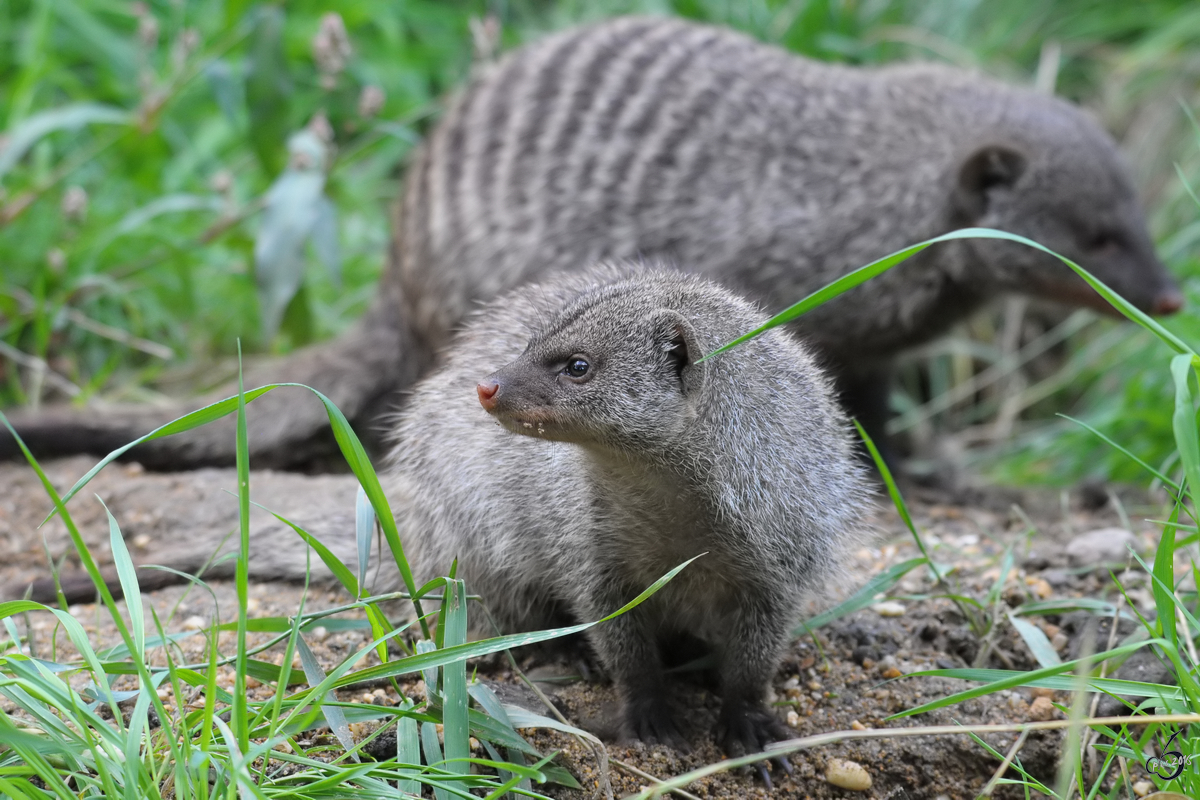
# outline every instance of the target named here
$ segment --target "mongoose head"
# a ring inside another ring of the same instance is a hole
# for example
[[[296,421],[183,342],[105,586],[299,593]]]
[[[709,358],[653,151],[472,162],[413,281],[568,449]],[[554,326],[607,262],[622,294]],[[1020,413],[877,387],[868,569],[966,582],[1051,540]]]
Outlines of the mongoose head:
[[[598,445],[627,452],[653,452],[678,435],[696,415],[704,397],[707,365],[696,363],[705,352],[693,324],[679,311],[661,304],[663,298],[639,296],[637,282],[612,284],[585,294],[534,335],[522,356],[483,379],[476,387],[481,405],[512,432],[559,441]]]
[[[1052,98],[1022,93],[1020,102],[1006,106],[989,142],[968,151],[958,164],[953,210],[961,224],[996,228],[1023,235],[1078,263],[1141,310],[1156,314],[1169,314],[1181,309],[1184,300],[1176,282],[1157,258],[1129,174],[1112,139],[1082,111]],[[1006,290],[1111,312],[1111,306],[1056,258],[1019,244],[980,239],[970,244],[991,282]]]

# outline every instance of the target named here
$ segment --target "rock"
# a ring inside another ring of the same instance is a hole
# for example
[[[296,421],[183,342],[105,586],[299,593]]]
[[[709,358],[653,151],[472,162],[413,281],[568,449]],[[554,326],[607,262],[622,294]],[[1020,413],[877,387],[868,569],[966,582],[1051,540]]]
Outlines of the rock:
[[[887,617],[896,617],[903,616],[906,612],[906,607],[902,604],[896,601],[885,601],[871,606],[880,616]]]
[[[1048,721],[1054,718],[1057,714],[1057,710],[1050,698],[1043,696],[1035,698],[1029,707],[1029,719],[1035,721]]]
[[[865,791],[872,786],[871,776],[863,766],[853,761],[841,759],[830,759],[827,764],[825,777],[827,782],[837,787],[854,791]]]
[[[788,710],[786,722],[788,726],[794,728],[798,728],[800,724],[800,715],[794,710]]]
[[[1153,784],[1149,781],[1141,780],[1143,781],[1138,781],[1133,784],[1132,788],[1135,794],[1139,797],[1144,797],[1149,794],[1153,788]]]
[[[1129,556],[1128,545],[1137,545],[1137,540],[1133,533],[1123,528],[1112,527],[1094,530],[1074,537],[1067,545],[1066,550],[1070,562],[1075,566],[1097,566],[1105,564],[1124,564]]]

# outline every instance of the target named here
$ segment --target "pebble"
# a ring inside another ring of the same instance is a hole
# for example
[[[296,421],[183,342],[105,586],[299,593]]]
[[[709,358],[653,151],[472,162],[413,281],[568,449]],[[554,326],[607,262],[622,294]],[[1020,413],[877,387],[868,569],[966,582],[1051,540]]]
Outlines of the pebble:
[[[894,679],[902,676],[903,674],[896,666],[892,666],[882,672],[882,677],[886,679]]]
[[[794,728],[798,728],[800,723],[800,715],[794,710],[789,710],[787,714],[786,721],[788,726]]]
[[[186,630],[202,630],[208,627],[208,621],[201,616],[195,615],[187,618],[183,623],[183,628]]]
[[[857,720],[853,720],[850,724],[850,727],[854,730],[867,730],[868,727]]]
[[[886,617],[896,617],[903,616],[906,612],[906,608],[903,604],[896,601],[885,601],[872,606],[873,610],[881,616]]]
[[[324,641],[329,635],[328,629],[323,626],[316,626],[307,632],[307,637],[313,641],[316,642]]]
[[[1053,590],[1049,582],[1041,578],[1035,578],[1031,577],[1026,579],[1027,585],[1036,598],[1044,600],[1047,599],[1053,594]]]
[[[1152,789],[1154,788],[1151,782],[1143,780],[1134,783],[1132,787],[1135,794],[1139,797],[1144,797],[1149,794]]]
[[[1097,566],[1102,564],[1125,563],[1129,556],[1127,545],[1132,544],[1136,546],[1137,540],[1133,533],[1123,528],[1112,527],[1094,530],[1074,537],[1066,546],[1066,552],[1072,564],[1076,566]]]
[[[1034,699],[1029,708],[1029,718],[1034,721],[1047,721],[1052,719],[1057,715],[1057,710],[1049,697],[1041,696]]]
[[[827,764],[825,778],[827,782],[837,787],[854,791],[865,791],[872,786],[871,776],[863,766],[853,761],[841,759],[830,759]]]

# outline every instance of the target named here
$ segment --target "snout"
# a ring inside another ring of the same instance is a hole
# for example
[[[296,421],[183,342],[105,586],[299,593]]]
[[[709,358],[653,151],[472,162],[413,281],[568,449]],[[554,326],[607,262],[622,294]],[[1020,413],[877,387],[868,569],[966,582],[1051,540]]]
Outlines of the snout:
[[[1172,288],[1161,291],[1154,299],[1150,311],[1154,315],[1164,316],[1173,314],[1181,310],[1184,304],[1184,298],[1181,292],[1177,288]]]
[[[486,411],[491,412],[495,410],[499,402],[498,395],[500,388],[499,383],[489,379],[487,379],[477,384],[476,388],[479,400],[481,405]]]

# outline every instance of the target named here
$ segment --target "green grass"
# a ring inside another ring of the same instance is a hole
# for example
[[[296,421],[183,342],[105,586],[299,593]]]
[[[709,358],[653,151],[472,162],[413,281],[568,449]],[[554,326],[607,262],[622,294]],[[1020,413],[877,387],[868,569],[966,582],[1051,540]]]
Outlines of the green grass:
[[[311,797],[394,796],[396,781],[415,794],[428,785],[438,798],[467,797],[472,788],[491,796],[544,796],[530,787],[551,780],[575,787],[575,780],[517,734],[506,710],[485,686],[467,678],[466,660],[580,632],[637,606],[688,565],[683,563],[605,619],[552,630],[467,642],[467,596],[463,582],[450,576],[415,586],[385,495],[359,441],[340,411],[321,395],[342,453],[363,488],[359,529],[369,531],[377,519],[408,591],[394,597],[367,597],[355,576],[312,536],[294,526],[355,600],[336,611],[363,610],[372,640],[325,673],[305,641],[305,632],[332,612],[298,612],[290,618],[250,619],[248,612],[249,478],[244,405],[274,386],[239,395],[184,417],[147,438],[204,425],[223,414],[237,412],[240,543],[236,570],[237,621],[192,634],[165,635],[160,620],[145,617],[135,571],[116,519],[110,513],[110,545],[127,606],[122,614],[71,518],[66,502],[121,451],[103,460],[64,496],[59,496],[29,451],[23,451],[51,498],[123,644],[98,653],[79,622],[64,611],[26,600],[0,603],[0,619],[9,638],[0,644],[0,694],[23,713],[0,713],[0,788],[14,798],[66,797],[74,791],[132,798],[284,795],[300,790]],[[339,702],[333,691],[363,682],[391,681],[418,673],[426,683],[425,703],[383,708]],[[33,611],[53,614],[78,652],[78,659],[58,661],[37,658],[12,621]],[[208,662],[182,665],[173,660],[170,646],[186,636],[208,634]],[[362,763],[359,755],[365,745],[394,726],[398,734],[395,758]],[[203,707],[167,709],[157,691],[168,685],[177,699],[197,689],[205,697]],[[314,727],[328,727],[341,748],[305,746],[297,735]],[[391,624],[384,601],[402,597],[411,603],[413,623]],[[351,739],[349,722],[381,718],[385,723],[362,743]],[[521,727],[546,727],[589,736],[560,722],[520,712]],[[250,677],[275,687],[274,699],[251,703],[245,690]],[[234,630],[237,644],[232,655],[218,652],[217,630]],[[284,648],[280,667],[252,656],[281,643]],[[233,691],[217,687],[217,667],[233,666]],[[110,723],[100,711],[134,699],[128,718],[117,712]],[[249,630],[277,634],[264,645],[248,647]],[[471,736],[483,743],[489,758],[471,756]],[[136,679],[132,687],[114,689],[114,678],[127,675]],[[80,693],[72,677],[87,676],[90,696]],[[304,677],[292,674],[293,654],[300,657]],[[434,627],[421,601],[438,608]],[[359,663],[373,652],[381,663],[365,667]],[[161,649],[164,665],[152,665],[151,653]],[[389,643],[402,651],[393,658]],[[160,724],[149,724],[151,710]],[[293,692],[295,681],[308,686]]]
[[[338,5],[351,49],[342,61],[313,55],[326,6],[306,0],[281,6],[245,0],[117,5],[96,0],[15,0],[0,7],[0,61],[0,300],[0,406],[74,398],[140,399],[207,388],[228,378],[239,339],[249,353],[280,352],[335,335],[365,309],[386,254],[388,206],[399,191],[406,157],[438,112],[438,99],[467,76],[482,17],[495,15],[504,49],[571,23],[628,12],[671,13],[732,26],[811,57],[865,64],[915,57],[948,60],[1025,83],[1040,81],[1093,108],[1127,143],[1162,253],[1198,301],[1200,265],[1194,255],[1200,231],[1181,175],[1196,184],[1200,152],[1181,104],[1195,105],[1198,81],[1187,57],[1200,23],[1191,3],[1160,0],[1120,8],[1077,0],[836,2],[832,0],[648,0],[371,3],[355,0]],[[1159,464],[1172,453],[1170,426],[1155,401],[1167,387],[1145,364],[1150,341],[1093,319],[1051,351],[1016,369],[1006,360],[1002,319],[996,316],[957,331],[955,351],[931,350],[905,367],[894,403],[901,411],[925,410],[928,420],[909,429],[920,446],[974,425],[976,450],[1006,480],[1066,480],[1097,473],[1132,479],[1127,463],[1091,437],[1059,423],[1053,414],[1065,410],[1128,443],[1143,459]],[[987,426],[1006,415],[1005,402],[1016,409],[1016,442],[989,439]],[[965,382],[990,367],[1002,376],[987,389],[967,392]],[[1200,318],[1191,313],[1168,324],[1185,335],[1200,334]]]
[[[74,787],[110,795],[146,797],[247,793],[262,797],[297,790],[316,796],[365,796],[391,791],[389,782],[432,787],[436,797],[464,796],[474,787],[498,798],[511,790],[539,796],[528,781],[574,781],[517,735],[510,715],[516,714],[523,727],[541,726],[576,732],[568,726],[501,707],[467,676],[466,660],[582,631],[601,621],[468,643],[466,587],[452,575],[416,587],[386,496],[361,444],[340,410],[318,392],[341,452],[361,487],[356,524],[361,555],[358,576],[365,575],[373,526],[377,521],[404,584],[414,623],[393,625],[381,598],[363,596],[360,579],[309,534],[292,525],[355,600],[342,608],[364,611],[372,640],[326,672],[305,643],[304,630],[328,614],[300,609],[289,619],[251,620],[248,614],[249,469],[245,429],[245,405],[269,391],[313,391],[296,385],[267,385],[232,397],[180,418],[138,441],[184,431],[236,412],[240,541],[236,577],[238,619],[221,627],[237,634],[233,654],[218,652],[215,626],[209,631],[208,662],[182,665],[173,662],[161,622],[145,618],[132,562],[116,519],[110,515],[110,545],[127,603],[122,614],[70,517],[66,503],[129,446],[110,453],[61,498],[26,451],[123,641],[121,646],[97,653],[79,622],[65,612],[25,600],[0,604],[0,617],[10,638],[0,656],[0,693],[24,713],[0,715],[8,739],[0,754],[0,777],[7,792],[18,797],[64,796]],[[1121,299],[1075,264],[1062,259],[1117,309],[1173,351],[1168,366],[1175,388],[1173,429],[1180,456],[1175,473],[1157,476],[1176,499],[1152,563],[1138,562],[1151,577],[1157,617],[1143,621],[1144,633],[1094,655],[1063,663],[1038,629],[1019,617],[1048,610],[1038,605],[1002,614],[1001,589],[1014,560],[1010,547],[992,590],[979,599],[950,588],[872,443],[868,443],[895,503],[922,554],[879,575],[842,603],[796,628],[798,637],[865,606],[909,571],[924,566],[986,644],[1002,624],[1012,624],[1041,667],[1027,672],[978,667],[918,673],[980,684],[895,715],[907,717],[1018,686],[1047,687],[1074,693],[1059,781],[1052,789],[1025,773],[1014,749],[1011,781],[1064,800],[1079,786],[1095,797],[1119,759],[1141,759],[1150,740],[1177,732],[1160,722],[1091,721],[1083,700],[1090,691],[1144,698],[1135,711],[1200,715],[1200,685],[1193,636],[1200,631],[1196,594],[1177,591],[1176,557],[1190,554],[1194,537],[1177,538],[1177,530],[1195,530],[1193,486],[1200,486],[1200,439],[1193,382],[1200,377],[1200,357],[1188,343]],[[397,730],[396,758],[361,764],[349,722],[364,719],[363,708],[339,701],[333,691],[359,683],[422,674],[427,692],[425,703],[365,711]],[[971,229],[928,240],[863,267],[775,316],[768,323],[706,356],[713,357],[891,268],[945,238],[1002,238],[1044,250],[1039,244],[1002,231]],[[80,655],[75,661],[35,659],[12,620],[31,611],[53,613]],[[1172,665],[1178,686],[1116,680],[1101,671],[1147,646]],[[656,785],[649,795],[755,759],[728,759]],[[198,688],[205,698],[203,707],[167,710],[157,690],[167,684],[177,699]],[[1080,754],[1084,742],[1106,754],[1100,777],[1084,775]],[[328,728],[341,747],[303,745],[297,734],[315,726]],[[275,686],[273,699],[252,703],[245,692],[249,676]],[[688,565],[681,564],[607,619],[634,607]],[[786,753],[839,739],[835,736],[782,744],[772,752]],[[231,693],[216,685],[217,667],[231,664],[235,678]],[[285,647],[280,666],[252,657],[272,645]],[[134,709],[108,722],[99,711],[130,699]],[[250,649],[247,635],[251,629],[277,634],[268,644]],[[293,691],[292,654],[299,655],[306,687]],[[1196,775],[1187,771],[1169,783],[1191,792]],[[470,737],[486,743],[489,758],[471,757]],[[81,695],[69,678],[86,674],[91,688]],[[153,665],[147,654],[161,646],[165,665]],[[1177,737],[1191,753],[1190,727]],[[360,663],[372,651],[381,663],[364,667]],[[435,626],[422,603],[438,608]],[[112,677],[125,675],[134,682],[116,686]],[[162,728],[149,725],[152,708]]]

